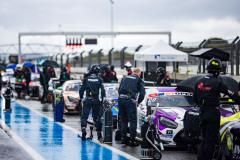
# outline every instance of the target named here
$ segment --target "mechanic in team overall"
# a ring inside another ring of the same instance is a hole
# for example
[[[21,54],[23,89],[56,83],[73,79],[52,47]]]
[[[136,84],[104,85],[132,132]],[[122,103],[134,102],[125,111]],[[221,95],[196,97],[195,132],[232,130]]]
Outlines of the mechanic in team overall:
[[[114,65],[111,65],[110,68],[111,82],[112,83],[117,83],[118,81],[116,73],[114,69]]]
[[[220,93],[222,93],[226,95],[229,95],[234,101],[238,103],[240,102],[240,98],[237,94],[229,90],[227,86],[221,80],[217,79],[222,68],[222,64],[220,60],[218,59],[214,59],[214,58],[209,61],[207,68],[208,72],[207,76],[200,79],[195,85],[195,87],[193,95],[193,99],[196,104],[200,107],[200,124],[201,132],[203,139],[199,147],[198,154],[198,160],[212,160],[215,149],[215,145],[217,145],[219,140],[220,117],[220,113],[219,109],[220,105],[219,101]]]
[[[121,118],[121,133],[122,137],[121,141],[123,145],[124,144],[131,146],[136,146],[139,144],[135,142],[137,123],[137,106],[143,101],[145,94],[144,82],[140,79],[141,74],[141,70],[139,68],[135,68],[133,74],[134,75],[127,76],[123,79],[120,85],[119,90],[119,95],[118,99],[119,111]],[[130,141],[128,141],[126,137],[128,124],[128,121],[130,121]],[[139,95],[138,97],[138,93],[140,93]],[[136,104],[136,100],[138,101]]]
[[[64,67],[61,69],[60,78],[60,83],[62,86],[64,82],[68,80],[70,80],[70,76],[68,72],[67,71],[66,67]]]
[[[167,73],[166,72],[164,68],[163,67],[159,67],[160,68],[157,68],[156,72],[157,74],[157,78],[155,84],[157,86],[171,86],[171,80],[169,76],[165,74]]]
[[[28,97],[30,93],[29,92],[29,84],[31,81],[31,69],[29,67],[25,66],[23,70],[23,75],[25,79],[26,83],[26,90]]]
[[[102,124],[99,117],[100,108],[99,91],[101,88],[101,92],[102,102],[105,96],[105,90],[103,86],[103,81],[97,76],[100,71],[100,67],[97,65],[92,65],[90,69],[90,71],[89,76],[84,79],[81,87],[79,92],[80,96],[80,99],[83,99],[84,92],[86,91],[86,97],[83,101],[83,107],[81,119],[82,137],[82,141],[85,141],[87,132],[86,134],[87,121],[89,114],[89,113],[92,108],[93,116],[93,120],[95,124],[98,137],[98,141],[102,139],[102,133],[101,135],[102,128]]]
[[[43,93],[41,101],[41,103],[45,103],[46,102],[45,99],[46,97],[47,102],[50,102],[50,100],[48,96],[48,89],[49,85],[48,83],[50,79],[49,73],[46,66],[43,67],[43,72],[41,72],[40,77],[40,82],[43,89]]]

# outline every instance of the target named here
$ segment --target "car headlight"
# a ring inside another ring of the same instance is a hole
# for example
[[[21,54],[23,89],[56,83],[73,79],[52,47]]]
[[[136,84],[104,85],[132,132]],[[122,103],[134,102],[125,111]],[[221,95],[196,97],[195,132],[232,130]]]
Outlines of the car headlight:
[[[71,102],[78,103],[78,99],[75,98],[71,96],[68,96],[69,101]]]
[[[2,81],[5,82],[7,81],[7,79],[4,75],[4,77],[2,77]]]
[[[159,121],[161,124],[163,126],[167,128],[176,129],[178,126],[179,125],[175,122],[167,118],[163,117],[159,117]]]

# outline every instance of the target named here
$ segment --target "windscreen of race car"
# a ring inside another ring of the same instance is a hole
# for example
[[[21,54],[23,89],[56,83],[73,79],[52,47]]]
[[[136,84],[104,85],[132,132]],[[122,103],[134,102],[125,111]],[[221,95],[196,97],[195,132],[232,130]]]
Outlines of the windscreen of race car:
[[[192,107],[196,104],[193,102],[192,93],[186,92],[159,92],[161,93],[156,93],[149,95],[150,98],[148,99],[147,104],[149,106],[157,106],[158,103],[159,105],[159,107],[175,107],[190,106]]]
[[[79,91],[81,86],[80,85],[79,83],[73,83],[72,85],[70,84],[66,87],[65,91]]]

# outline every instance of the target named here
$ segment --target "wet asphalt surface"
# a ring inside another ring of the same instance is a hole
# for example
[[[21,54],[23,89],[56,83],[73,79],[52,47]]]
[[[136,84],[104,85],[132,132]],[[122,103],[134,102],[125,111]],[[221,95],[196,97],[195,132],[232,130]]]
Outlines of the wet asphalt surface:
[[[183,148],[175,148],[171,147],[173,148],[165,148],[165,149],[162,153],[162,159],[165,160],[192,160],[197,159],[197,154],[195,153],[189,153]],[[23,105],[23,106],[35,111],[39,112],[45,116],[53,119],[54,115],[53,109],[51,104],[42,104],[37,100],[32,100],[34,99],[28,100],[19,99],[15,101],[20,103],[19,104]],[[111,144],[107,144],[109,145],[133,156],[140,159],[140,146],[135,147],[131,147],[121,144],[120,141],[116,141],[114,140],[115,130],[113,133],[113,143]],[[72,114],[70,115],[64,115],[65,120],[64,124],[76,130],[81,130],[81,124],[80,117],[77,115]],[[87,128],[87,132],[90,133],[89,128],[91,124],[88,124]],[[97,139],[96,131],[95,133],[94,131],[94,136],[93,138]]]
[[[33,158],[18,144],[14,141],[8,133],[6,133],[0,126],[0,159],[3,160],[33,160]]]

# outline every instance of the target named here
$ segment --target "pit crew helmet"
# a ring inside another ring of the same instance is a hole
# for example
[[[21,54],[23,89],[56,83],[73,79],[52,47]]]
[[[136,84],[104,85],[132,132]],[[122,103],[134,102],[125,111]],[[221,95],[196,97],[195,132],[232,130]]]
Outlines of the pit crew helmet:
[[[207,69],[209,74],[210,73],[211,73],[217,76],[218,76],[220,72],[222,69],[222,63],[219,59],[213,58],[208,62]]]
[[[124,67],[129,68],[133,67],[132,66],[132,63],[131,65],[130,61],[127,61],[124,66]]]
[[[166,72],[164,68],[162,67],[158,67],[156,71],[157,74],[162,73],[164,76],[166,73]]]
[[[93,64],[90,69],[91,74],[92,73],[96,73],[96,74],[100,72],[100,68],[99,65]]]

